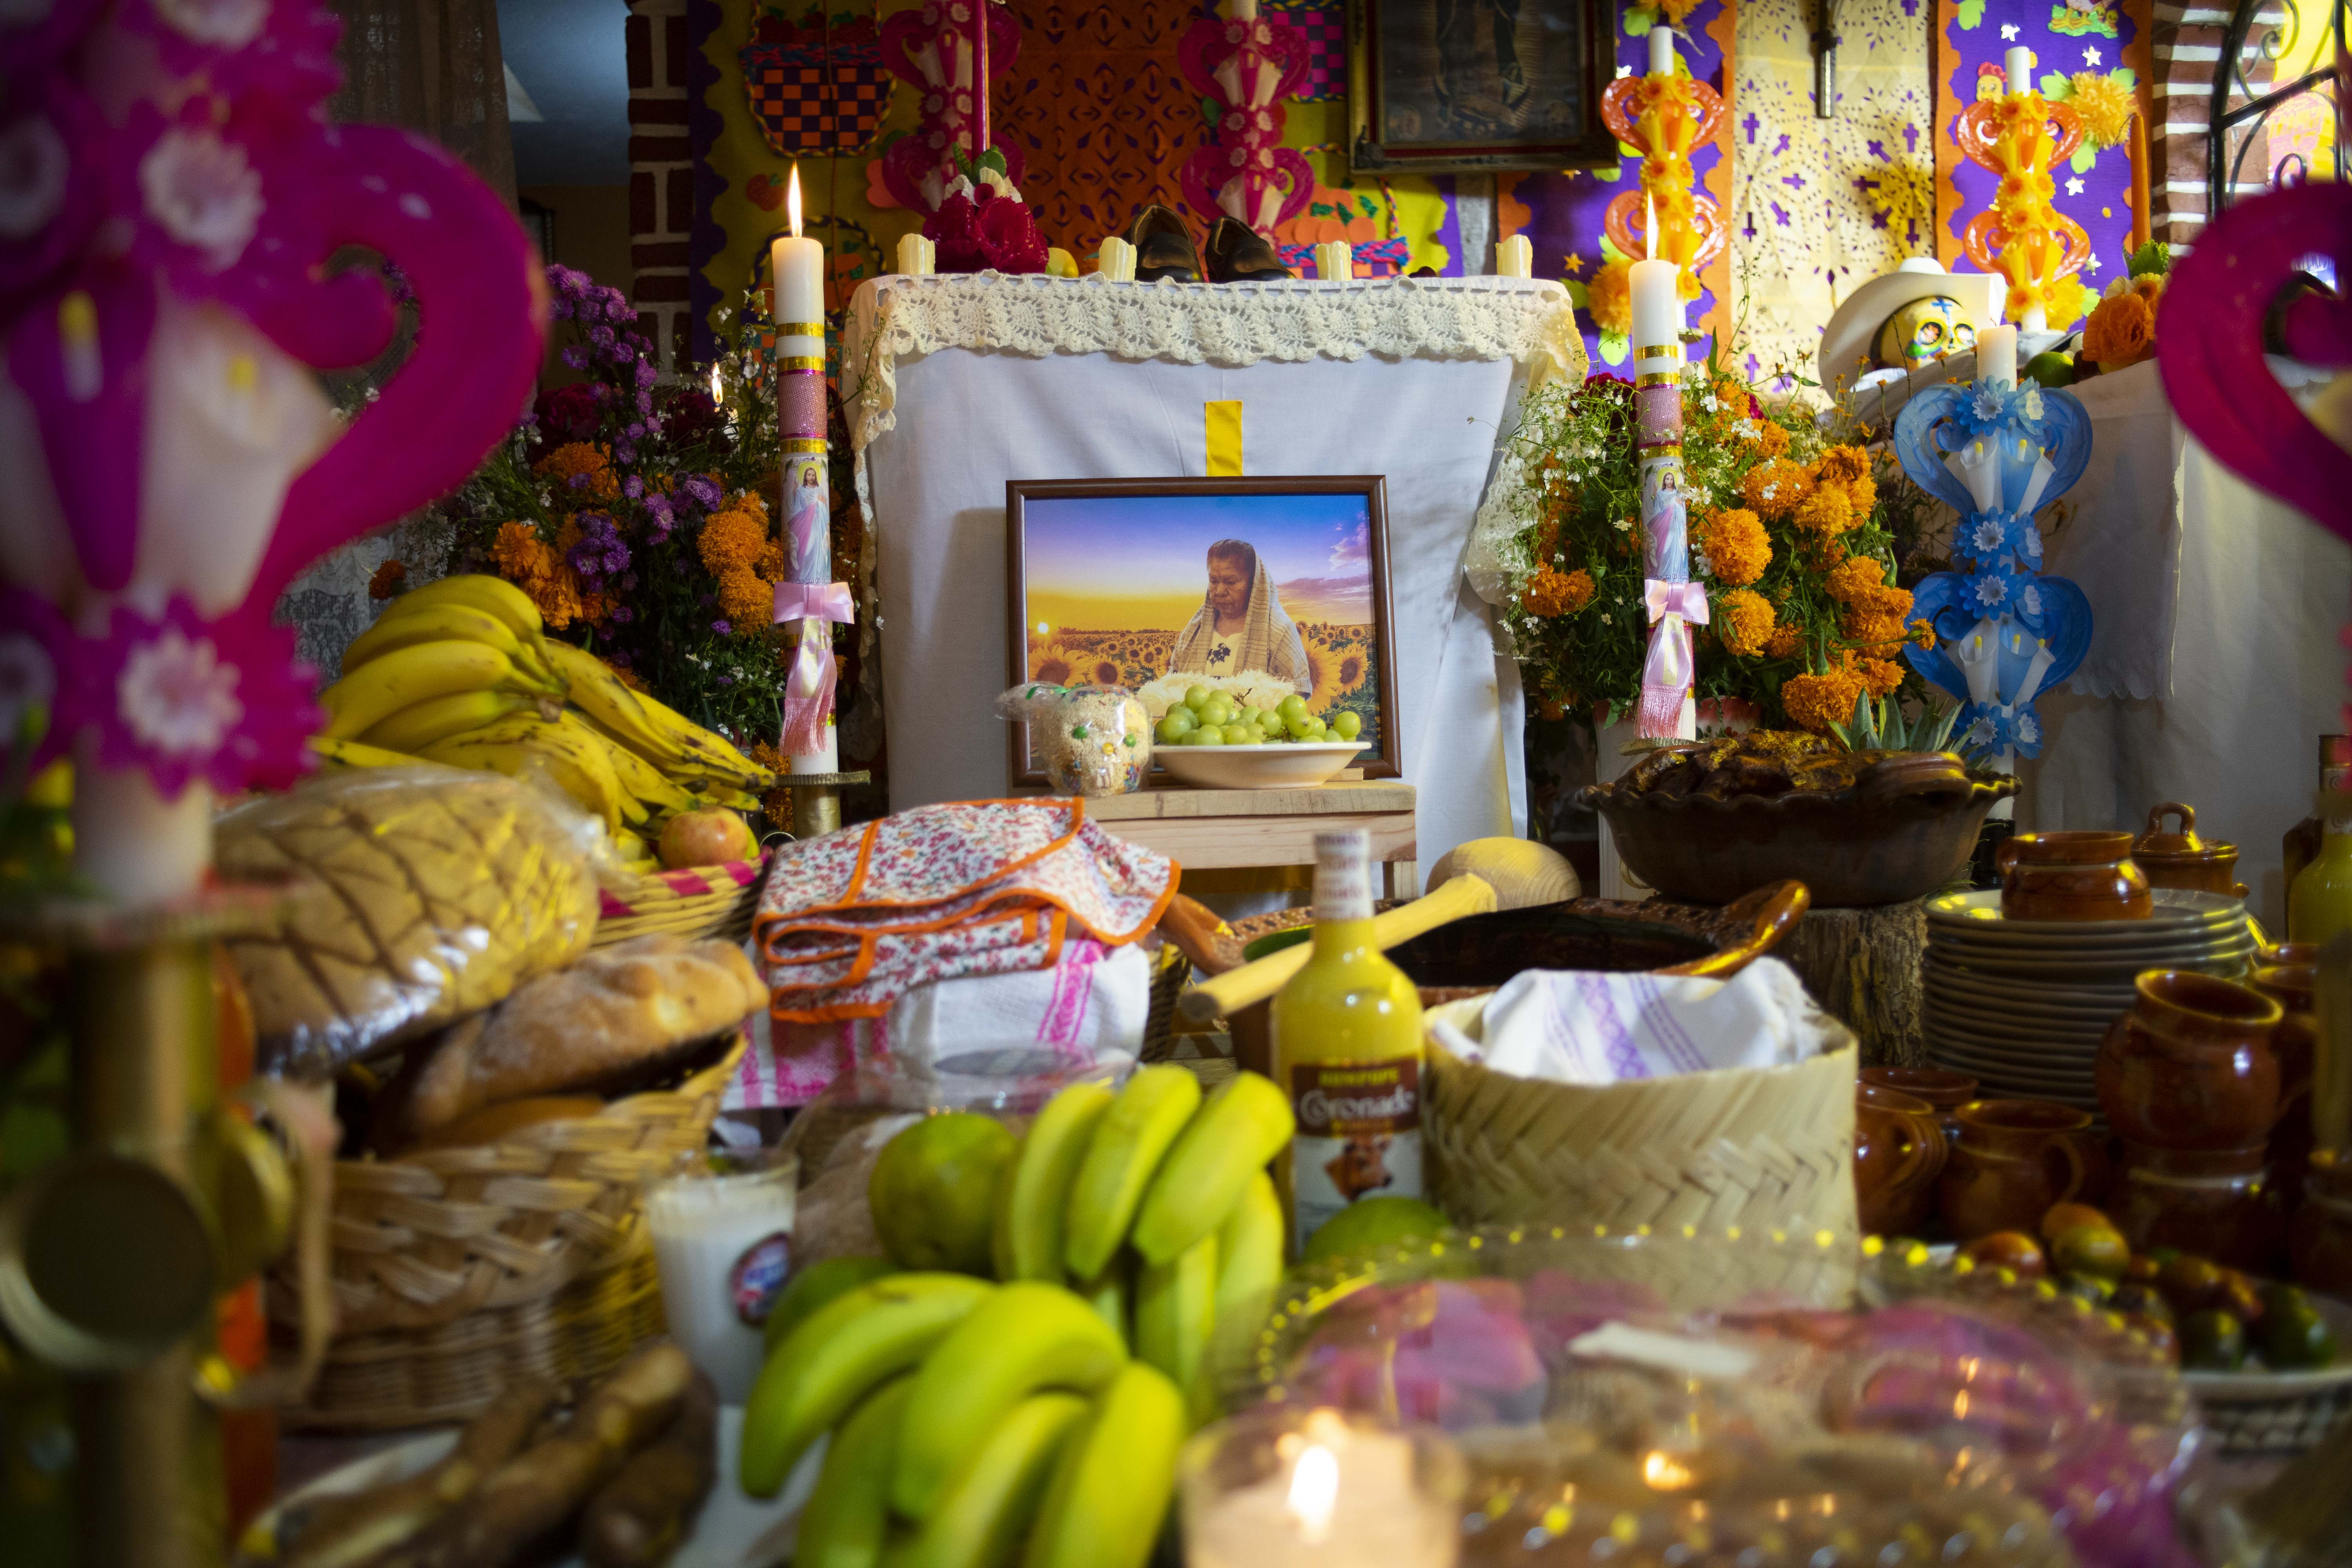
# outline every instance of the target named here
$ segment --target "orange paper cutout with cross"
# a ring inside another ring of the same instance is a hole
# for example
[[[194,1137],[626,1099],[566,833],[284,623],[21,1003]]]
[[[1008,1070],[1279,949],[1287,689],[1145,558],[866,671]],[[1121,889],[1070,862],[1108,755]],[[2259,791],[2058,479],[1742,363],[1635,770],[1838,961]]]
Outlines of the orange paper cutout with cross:
[[[1635,260],[1651,259],[1645,237],[1648,207],[1655,205],[1659,258],[1677,264],[1679,293],[1685,300],[1696,300],[1702,291],[1696,272],[1726,250],[1728,237],[1719,210],[1711,199],[1696,194],[1690,153],[1694,146],[1717,135],[1725,110],[1720,95],[1706,84],[1678,73],[1674,75],[1622,77],[1612,82],[1601,99],[1601,118],[1620,142],[1638,149],[1643,156],[1640,190],[1622,193],[1612,200],[1604,213],[1604,231],[1619,250]]]
[[[2052,325],[2063,326],[2054,298],[2057,283],[2081,270],[2090,252],[2089,239],[2082,226],[2054,210],[2055,182],[2049,170],[2073,153],[2084,135],[2080,119],[2069,105],[2049,103],[2039,93],[2028,92],[1978,101],[1964,110],[1954,129],[1954,141],[1967,158],[1998,175],[2000,183],[1991,206],[1971,218],[1961,236],[1965,253],[1981,270],[1999,273],[2008,280],[2006,319],[2021,322],[2029,308],[2040,307]]]

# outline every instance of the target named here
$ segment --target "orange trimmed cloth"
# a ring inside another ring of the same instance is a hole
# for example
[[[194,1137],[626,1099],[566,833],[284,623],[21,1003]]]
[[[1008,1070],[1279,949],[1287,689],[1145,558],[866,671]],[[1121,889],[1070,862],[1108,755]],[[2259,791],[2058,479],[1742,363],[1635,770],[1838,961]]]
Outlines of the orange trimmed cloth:
[[[1135,942],[1152,929],[1176,890],[1180,868],[1165,856],[1116,838],[1086,819],[1081,800],[953,802],[912,809],[856,828],[778,848],[755,918],[754,941],[771,987],[771,1016],[778,1024],[813,1024],[883,1016],[908,990],[936,981],[1053,968],[1073,933],[1111,947]]]

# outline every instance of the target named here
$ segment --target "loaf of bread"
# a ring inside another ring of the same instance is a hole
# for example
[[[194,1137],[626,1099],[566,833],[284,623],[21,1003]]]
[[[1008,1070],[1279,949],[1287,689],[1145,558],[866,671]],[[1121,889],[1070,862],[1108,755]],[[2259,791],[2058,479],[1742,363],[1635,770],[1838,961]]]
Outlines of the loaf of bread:
[[[730,942],[653,934],[591,952],[569,967],[522,984],[496,1007],[451,1027],[417,1060],[394,1092],[408,1137],[425,1139],[480,1108],[528,1097],[612,1091],[640,1082],[766,1005],[767,992],[742,950]]]

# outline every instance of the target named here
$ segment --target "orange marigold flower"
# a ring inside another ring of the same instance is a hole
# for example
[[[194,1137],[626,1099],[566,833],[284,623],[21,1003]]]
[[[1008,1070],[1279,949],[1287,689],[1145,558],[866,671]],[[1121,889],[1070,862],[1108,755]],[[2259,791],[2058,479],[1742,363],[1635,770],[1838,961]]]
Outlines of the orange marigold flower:
[[[1885,584],[1885,567],[1874,558],[1856,556],[1847,559],[1828,574],[1823,584],[1824,592],[1832,599],[1842,604],[1852,604],[1859,596],[1880,587]]]
[[[557,563],[552,551],[527,524],[511,521],[500,525],[491,547],[491,557],[504,577],[519,584],[552,575]]]
[[[1784,426],[1767,417],[1759,421],[1759,444],[1763,455],[1768,458],[1777,458],[1786,455],[1790,446],[1790,434]]]
[[[582,612],[575,579],[568,570],[553,575],[533,578],[520,584],[539,610],[547,627],[561,630],[569,626]]]
[[[401,591],[407,575],[407,567],[397,559],[389,559],[379,565],[372,575],[367,589],[369,599],[376,601],[385,601],[394,597]]]
[[[1870,463],[1867,455],[1859,448],[1849,445],[1838,445],[1829,448],[1816,463],[1816,472],[1819,482],[1844,489],[1870,474]]]
[[[717,572],[717,596],[721,615],[730,622],[735,634],[740,636],[772,624],[774,605],[772,585],[742,566]]]
[[[751,569],[756,574],[772,583],[782,579],[785,568],[782,543],[772,538],[752,563]]]
[[[712,514],[705,522],[698,539],[698,552],[705,567],[715,576],[722,577],[730,571],[740,571],[748,574],[768,542],[763,521],[753,517],[750,511],[732,507]]]
[[[2127,292],[2099,301],[2084,330],[2081,353],[2105,371],[2135,363],[2153,351],[2155,331],[2154,318],[2147,300],[2136,292]]]
[[[1532,615],[1548,617],[1576,613],[1590,604],[1595,593],[1595,584],[1590,574],[1581,568],[1564,574],[1559,573],[1543,564],[1522,588],[1521,605]]]
[[[1905,672],[1901,666],[1882,658],[1864,657],[1854,661],[1851,672],[1858,680],[1863,690],[1874,700],[1885,698],[1891,694],[1901,685]]]
[[[1845,490],[1822,485],[1804,498],[1795,510],[1794,521],[1800,527],[1825,535],[1842,533],[1855,523],[1851,503]]]
[[[1877,488],[1874,479],[1866,476],[1854,480],[1845,488],[1853,516],[1859,521],[1866,520],[1874,508],[1877,497]]]
[[[1852,672],[1841,669],[1819,675],[1808,674],[1794,676],[1781,684],[1779,695],[1790,721],[1801,728],[1818,733],[1827,733],[1832,723],[1844,724],[1852,719],[1864,686]]]
[[[1783,521],[1790,518],[1813,491],[1815,479],[1809,469],[1777,458],[1760,464],[1748,471],[1741,479],[1741,493],[1749,509],[1767,521]]]
[[[1937,637],[1932,625],[1928,620],[1923,618],[1909,622],[1909,641],[1923,649],[1930,649],[1936,646]]]
[[[533,474],[551,481],[558,505],[571,505],[588,498],[610,500],[617,497],[620,488],[611,470],[608,450],[604,447],[574,442],[558,447],[533,466]],[[574,485],[575,478],[583,481]]]
[[[1622,258],[1609,261],[1595,273],[1587,287],[1587,310],[1601,333],[1622,335],[1629,333],[1632,326],[1630,297],[1630,262]]]
[[[1769,539],[1762,523],[1754,511],[1743,508],[1722,510],[1702,520],[1696,536],[1710,572],[1725,586],[1742,587],[1758,581],[1773,557]]]
[[[1782,623],[1778,625],[1765,643],[1763,652],[1769,658],[1784,658],[1793,656],[1801,647],[1803,638],[1802,627],[1793,623]]]
[[[1712,610],[1712,624],[1727,650],[1738,657],[1751,657],[1767,649],[1777,630],[1775,611],[1769,602],[1751,589],[1740,587],[1720,595]]]
[[[614,663],[611,668],[615,678],[633,690],[649,693],[649,689],[644,680],[630,668]]]

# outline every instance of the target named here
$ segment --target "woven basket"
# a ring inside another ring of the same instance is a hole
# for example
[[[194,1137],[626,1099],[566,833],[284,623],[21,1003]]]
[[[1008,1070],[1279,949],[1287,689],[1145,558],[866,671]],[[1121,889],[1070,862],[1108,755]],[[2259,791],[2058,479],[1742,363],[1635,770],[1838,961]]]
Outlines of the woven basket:
[[[661,1306],[640,1215],[643,1181],[705,1145],[723,1092],[747,1047],[740,1033],[721,1058],[675,1087],[614,1100],[593,1117],[531,1125],[492,1145],[421,1151],[387,1161],[343,1161],[336,1166],[332,1231],[338,1333],[306,1405],[287,1415],[299,1425],[384,1428],[463,1419],[487,1405],[513,1377],[526,1373],[570,1378],[601,1373],[644,1335],[660,1331]]]
[[[694,938],[719,938],[740,942],[749,938],[768,858],[765,855],[757,859],[646,874],[612,873],[600,877],[601,911],[592,946],[604,946],[647,934],[665,933]]]
[[[1850,1030],[1823,1015],[1817,1023],[1831,1037],[1830,1049],[1793,1067],[1712,1070],[1601,1086],[1557,1084],[1503,1073],[1432,1047],[1423,1128],[1433,1196],[1458,1224],[1535,1223],[1582,1229],[1723,1232],[1728,1230],[1825,1235],[1841,1252],[1859,1244],[1859,1227],[1852,1166],[1857,1045]]]

